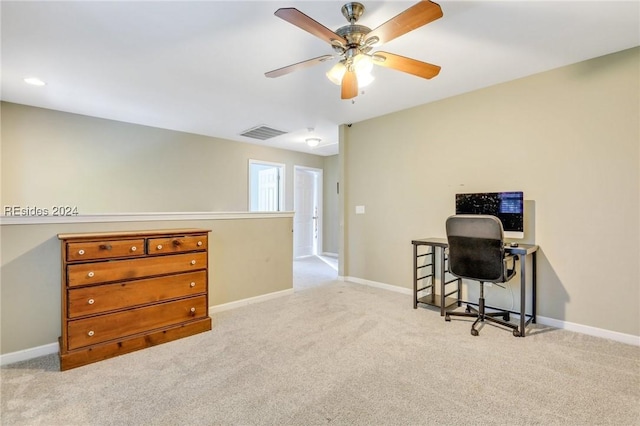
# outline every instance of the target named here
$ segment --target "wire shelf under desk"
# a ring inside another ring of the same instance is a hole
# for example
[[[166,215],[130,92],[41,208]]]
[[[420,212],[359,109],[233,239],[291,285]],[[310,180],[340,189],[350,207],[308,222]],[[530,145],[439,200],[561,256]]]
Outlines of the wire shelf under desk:
[[[436,294],[433,298],[433,301],[431,295],[427,295],[422,297],[417,298],[417,302],[420,303],[438,307],[441,307],[440,295]],[[445,301],[444,306],[446,308],[457,303],[457,299],[452,297],[445,297]]]

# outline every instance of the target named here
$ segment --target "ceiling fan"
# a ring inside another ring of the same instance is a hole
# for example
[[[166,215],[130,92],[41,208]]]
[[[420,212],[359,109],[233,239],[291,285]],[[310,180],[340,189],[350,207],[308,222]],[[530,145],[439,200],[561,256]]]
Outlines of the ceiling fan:
[[[443,16],[442,10],[438,4],[428,0],[423,0],[394,17],[373,30],[365,26],[356,24],[366,8],[360,3],[354,2],[346,3],[341,10],[349,24],[340,28],[334,32],[298,10],[294,8],[280,8],[274,14],[280,18],[329,43],[337,54],[325,55],[294,64],[265,73],[267,77],[274,78],[336,58],[340,58],[339,62],[327,73],[327,77],[336,84],[341,85],[341,99],[351,99],[357,96],[359,88],[369,83],[373,78],[370,73],[373,64],[390,68],[424,78],[429,79],[437,75],[442,67],[395,54],[379,51],[370,53],[373,48],[381,45]]]

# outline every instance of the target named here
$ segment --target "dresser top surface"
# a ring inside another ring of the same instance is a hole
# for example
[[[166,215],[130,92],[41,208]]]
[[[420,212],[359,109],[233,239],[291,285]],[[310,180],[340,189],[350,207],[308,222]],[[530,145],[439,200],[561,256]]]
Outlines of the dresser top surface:
[[[86,233],[62,233],[57,235],[60,240],[81,240],[100,238],[100,239],[113,238],[146,237],[157,237],[179,235],[188,235],[201,234],[211,232],[209,229],[191,228],[179,228],[177,229],[157,229],[149,230],[127,231],[100,232]]]

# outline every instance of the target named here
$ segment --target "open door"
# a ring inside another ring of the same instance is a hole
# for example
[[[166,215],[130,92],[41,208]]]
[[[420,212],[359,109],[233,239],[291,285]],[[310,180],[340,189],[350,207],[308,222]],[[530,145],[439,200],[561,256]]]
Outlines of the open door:
[[[322,170],[303,167],[295,166],[294,185],[294,251],[294,258],[317,255],[321,249],[322,221],[321,213],[322,211]]]

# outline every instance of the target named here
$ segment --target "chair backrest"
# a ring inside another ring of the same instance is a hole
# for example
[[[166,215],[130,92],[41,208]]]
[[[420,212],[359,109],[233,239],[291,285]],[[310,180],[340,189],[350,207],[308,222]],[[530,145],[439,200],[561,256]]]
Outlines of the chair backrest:
[[[494,216],[484,215],[455,215],[448,218],[446,222],[446,230],[448,242],[448,259],[450,272],[458,277],[489,282],[503,282],[507,281],[504,259],[504,234],[502,225],[499,219]]]

